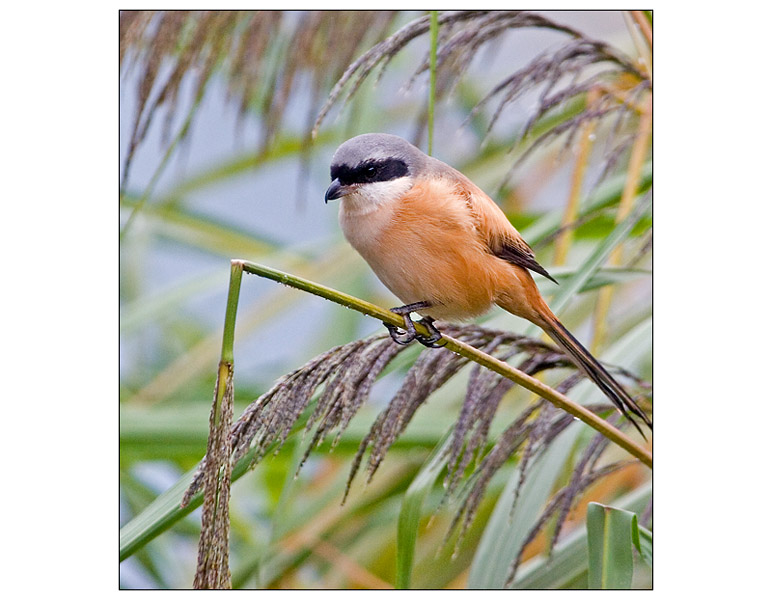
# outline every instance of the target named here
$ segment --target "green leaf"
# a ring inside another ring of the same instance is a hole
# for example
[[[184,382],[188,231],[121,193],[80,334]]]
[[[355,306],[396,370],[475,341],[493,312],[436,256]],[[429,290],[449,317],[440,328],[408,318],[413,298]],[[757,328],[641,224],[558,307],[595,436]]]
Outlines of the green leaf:
[[[436,446],[408,488],[403,499],[398,521],[397,542],[397,559],[396,588],[401,589],[409,589],[411,577],[415,547],[417,538],[422,506],[425,499],[445,464],[453,427],[451,427]]]
[[[618,225],[614,229],[604,241],[598,245],[592,253],[582,264],[571,279],[561,286],[559,291],[550,303],[552,310],[557,313],[565,307],[574,294],[578,292],[603,265],[615,247],[624,240],[643,214],[651,206],[651,198],[640,204],[627,218]]]
[[[201,505],[203,498],[201,489],[196,493],[185,508],[180,506],[183,497],[194,477],[197,466],[186,473],[170,488],[158,497],[139,514],[120,529],[119,560],[123,561],[150,541],[171,527],[178,521]],[[232,476],[233,483],[249,471],[255,450],[249,450],[234,466]]]
[[[587,516],[589,571],[588,588],[593,589],[630,589],[634,570],[633,555],[633,546],[638,538],[638,526],[636,513],[592,502],[588,505]]]
[[[582,285],[577,293],[585,293],[608,285],[623,284],[645,277],[649,277],[653,274],[647,269],[615,267],[607,267],[595,271]],[[555,267],[550,270],[550,274],[557,280],[561,286],[570,281],[579,270],[569,267]],[[541,275],[535,273],[534,278],[543,293],[552,293],[555,289],[554,284]]]
[[[583,527],[575,530],[558,543],[554,549],[551,558],[543,555],[532,558],[519,569],[514,585],[514,589],[558,589],[567,587],[580,580],[585,588],[588,569],[587,542],[587,529]],[[645,509],[651,498],[651,485],[647,483],[616,500],[615,504],[621,508],[639,513]],[[651,533],[639,526],[642,542],[641,546],[644,553],[646,545],[646,531],[649,536],[649,551],[651,547]]]
[[[526,478],[520,490],[520,494],[513,511],[512,505],[515,489],[520,479],[520,471],[519,467],[514,471],[498,501],[480,542],[471,567],[467,587],[471,589],[502,589],[506,583],[511,565],[519,554],[523,541],[543,509],[556,481],[563,471],[565,463],[581,430],[577,422],[559,435],[548,449],[534,461],[530,467],[532,476]]]
[[[638,543],[636,544],[636,548],[640,554],[644,562],[651,567],[653,563],[652,543],[653,539],[652,532],[639,524],[638,529]]]
[[[618,224],[605,240],[597,246],[591,254],[582,264],[568,281],[561,285],[558,292],[549,304],[554,313],[559,314],[566,306],[575,294],[585,287],[593,276],[603,265],[617,245],[622,242],[642,216],[645,211],[651,206],[652,201],[651,197],[640,204],[625,220]],[[524,334],[530,336],[536,335],[540,329],[535,325],[529,325]]]
[[[624,173],[611,178],[588,197],[582,201],[577,217],[581,218],[589,214],[614,205],[619,202],[628,175]],[[535,246],[543,239],[557,230],[561,223],[561,214],[557,211],[553,211],[546,214],[536,222],[521,230],[522,235],[530,245]],[[647,162],[642,166],[638,190],[639,195],[651,187],[653,180],[652,162]]]
[[[550,492],[573,448],[572,443],[578,437],[579,429],[573,426],[560,436],[571,436],[571,444],[566,437],[559,437],[540,462],[532,464],[532,475],[524,484],[514,512],[510,519],[512,492],[519,479],[519,469],[515,470],[490,519],[477,551],[470,573],[468,587],[482,589],[498,589],[504,586],[511,563],[519,553],[519,547],[528,531],[535,523],[548,497]],[[629,367],[644,353],[650,352],[651,334],[651,319],[646,319],[620,339],[603,355],[609,362]],[[578,402],[583,405],[597,392],[597,388],[589,382],[582,382],[577,387],[575,395]],[[514,587],[539,589],[545,587],[542,579],[533,585],[529,582],[522,583],[518,577]],[[581,545],[581,559],[572,558],[571,564],[575,569],[580,562],[586,568],[586,545]],[[523,504],[528,492],[530,505]],[[642,510],[636,503],[631,509]]]
[[[159,534],[170,527],[181,518],[189,513],[201,504],[201,493],[194,498],[187,507],[181,509],[180,504],[183,495],[189,486],[193,479],[196,469],[194,468],[184,475],[169,489],[159,496],[138,515],[121,528],[119,540],[119,560],[123,561]]]

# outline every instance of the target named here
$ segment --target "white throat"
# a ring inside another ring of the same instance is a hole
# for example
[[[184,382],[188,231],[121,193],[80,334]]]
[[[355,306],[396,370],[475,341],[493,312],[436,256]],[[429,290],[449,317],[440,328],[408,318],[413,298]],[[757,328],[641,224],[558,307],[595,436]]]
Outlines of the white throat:
[[[413,185],[410,177],[402,177],[386,181],[368,183],[360,186],[357,190],[341,198],[340,213],[350,217],[362,216],[371,213],[400,199]]]
[[[361,186],[354,192],[342,197],[339,212],[339,223],[346,239],[372,266],[378,259],[380,248],[378,239],[383,232],[393,225],[393,214],[403,196],[412,188],[412,181],[408,176],[388,181],[369,183]]]

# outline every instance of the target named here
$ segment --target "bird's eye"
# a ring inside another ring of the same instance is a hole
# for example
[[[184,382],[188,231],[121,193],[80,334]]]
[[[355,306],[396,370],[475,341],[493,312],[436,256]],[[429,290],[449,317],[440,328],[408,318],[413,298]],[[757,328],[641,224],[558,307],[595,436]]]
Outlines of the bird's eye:
[[[376,174],[376,169],[374,166],[370,166],[366,168],[365,172],[367,177],[369,178],[373,178]]]

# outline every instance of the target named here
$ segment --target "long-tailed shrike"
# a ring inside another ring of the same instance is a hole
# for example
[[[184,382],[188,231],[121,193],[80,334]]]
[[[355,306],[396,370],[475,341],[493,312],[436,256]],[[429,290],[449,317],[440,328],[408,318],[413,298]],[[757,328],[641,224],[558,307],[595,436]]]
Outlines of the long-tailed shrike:
[[[416,339],[430,346],[442,338],[432,323],[435,319],[463,320],[485,313],[494,304],[539,326],[549,335],[637,428],[628,411],[634,413],[651,428],[652,422],[625,390],[559,321],[544,301],[529,271],[533,271],[555,281],[536,260],[533,252],[497,205],[463,174],[439,160],[428,156],[403,139],[393,135],[373,133],[357,136],[343,143],[334,154],[331,166],[331,183],[325,195],[325,202],[341,198],[339,221],[346,239],[364,258],[379,278],[405,305],[391,310],[404,317],[405,332],[388,325],[393,340],[403,344]],[[410,312],[418,312],[433,335],[429,338],[417,335]]]

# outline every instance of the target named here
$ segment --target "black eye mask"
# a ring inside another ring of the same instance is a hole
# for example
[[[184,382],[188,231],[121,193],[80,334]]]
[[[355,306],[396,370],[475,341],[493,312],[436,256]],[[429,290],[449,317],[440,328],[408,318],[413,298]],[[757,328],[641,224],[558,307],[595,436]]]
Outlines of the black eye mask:
[[[342,185],[349,185],[359,183],[365,183],[387,181],[399,178],[408,175],[409,171],[407,165],[402,159],[390,158],[376,161],[371,160],[361,163],[353,168],[346,165],[333,165],[331,168],[331,179],[338,179]]]

